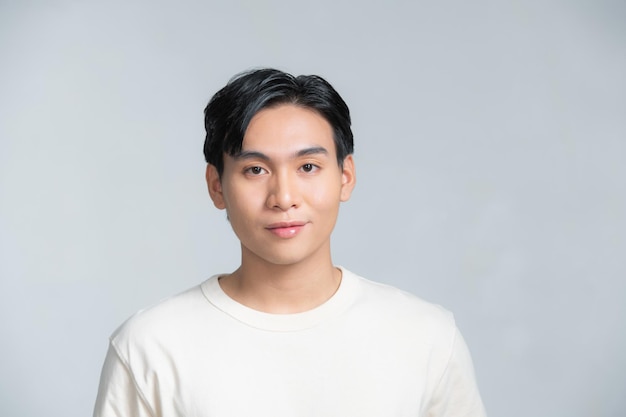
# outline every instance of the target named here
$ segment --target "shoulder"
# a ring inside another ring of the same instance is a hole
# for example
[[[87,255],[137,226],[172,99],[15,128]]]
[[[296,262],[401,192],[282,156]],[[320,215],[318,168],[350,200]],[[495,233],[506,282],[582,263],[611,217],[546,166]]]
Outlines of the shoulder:
[[[414,319],[418,318],[425,319],[435,322],[443,326],[453,326],[455,325],[452,313],[443,307],[437,304],[429,302],[413,294],[390,285],[367,279],[344,269],[343,270],[346,277],[357,282],[361,292],[360,302],[376,305],[392,314],[398,314],[402,312],[408,313],[410,318]]]
[[[408,334],[417,334],[423,342],[445,348],[449,348],[454,340],[457,329],[453,314],[442,306],[427,301],[413,294],[390,285],[370,280],[344,270],[349,279],[355,280],[360,288],[360,294],[355,305],[362,314],[368,314],[370,320],[381,323],[385,326]]]
[[[157,346],[177,339],[198,327],[199,323],[203,316],[210,316],[211,308],[202,291],[201,285],[197,285],[181,293],[160,301],[154,305],[139,311],[130,317],[115,330],[110,337],[111,343],[122,357],[129,355],[131,350],[141,349],[145,346]]]

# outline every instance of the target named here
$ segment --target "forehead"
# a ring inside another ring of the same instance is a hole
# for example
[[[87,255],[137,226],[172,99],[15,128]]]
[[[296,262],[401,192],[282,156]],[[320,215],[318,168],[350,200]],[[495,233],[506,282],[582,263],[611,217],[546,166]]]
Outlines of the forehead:
[[[293,152],[303,148],[316,146],[325,148],[332,155],[336,154],[333,136],[333,129],[326,119],[314,110],[291,104],[286,104],[274,107],[266,108],[258,112],[251,120],[245,133],[242,145],[242,150],[250,150],[281,153],[281,151],[288,152]]]

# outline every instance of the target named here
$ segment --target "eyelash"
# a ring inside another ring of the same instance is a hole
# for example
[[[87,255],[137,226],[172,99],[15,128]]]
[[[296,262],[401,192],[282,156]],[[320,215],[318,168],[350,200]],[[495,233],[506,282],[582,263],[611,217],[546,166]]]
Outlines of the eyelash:
[[[244,173],[254,176],[258,176],[264,173],[268,173],[266,169],[260,166],[252,166],[244,169]],[[314,173],[321,168],[318,165],[311,163],[305,163],[298,169],[306,174]],[[253,172],[257,170],[259,172]]]
[[[244,173],[249,174],[255,176],[261,175],[263,173],[262,171],[268,172],[267,171],[265,168],[258,166],[253,166],[245,169],[244,168]],[[261,172],[252,172],[255,170],[259,170]]]
[[[306,163],[301,166],[300,169],[301,170],[306,173],[312,173],[320,169],[320,167],[312,163]],[[310,167],[310,170],[305,170],[304,168],[306,167]]]

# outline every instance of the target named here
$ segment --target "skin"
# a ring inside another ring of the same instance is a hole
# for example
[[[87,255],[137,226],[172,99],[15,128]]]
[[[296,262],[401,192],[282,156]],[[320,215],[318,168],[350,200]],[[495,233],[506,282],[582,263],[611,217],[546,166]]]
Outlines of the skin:
[[[336,221],[340,203],[349,200],[356,181],[353,157],[347,155],[341,167],[337,162],[335,145],[331,126],[321,115],[311,110],[293,105],[282,105],[262,110],[253,117],[244,136],[241,153],[234,157],[224,154],[224,170],[221,178],[213,165],[207,165],[206,177],[210,195],[217,208],[226,210],[233,229],[241,243],[241,266],[231,274],[220,278],[221,288],[233,299],[256,310],[281,314],[302,312],[316,307],[328,300],[336,291],[341,280],[341,271],[333,266],[330,247],[330,237]]]

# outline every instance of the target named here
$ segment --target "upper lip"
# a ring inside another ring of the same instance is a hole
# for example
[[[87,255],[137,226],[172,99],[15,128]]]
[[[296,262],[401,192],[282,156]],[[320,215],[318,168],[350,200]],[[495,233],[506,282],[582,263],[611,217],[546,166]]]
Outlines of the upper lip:
[[[267,225],[266,228],[269,229],[285,228],[294,227],[304,226],[307,222],[303,221],[285,221],[281,222],[278,222]]]

